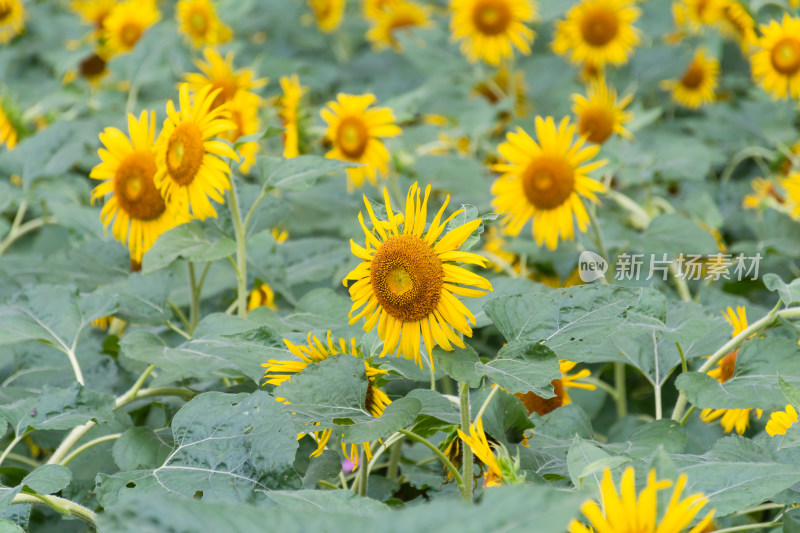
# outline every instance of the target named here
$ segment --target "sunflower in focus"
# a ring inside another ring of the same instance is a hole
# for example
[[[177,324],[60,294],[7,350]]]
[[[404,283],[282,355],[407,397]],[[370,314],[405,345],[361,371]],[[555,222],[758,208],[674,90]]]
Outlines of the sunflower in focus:
[[[695,109],[714,101],[719,75],[719,61],[715,58],[706,56],[705,50],[699,48],[694,54],[693,58],[680,79],[663,80],[660,85],[663,90],[670,91],[672,100],[682,106]]]
[[[258,112],[260,98],[252,93],[240,91],[227,104],[227,110],[229,117],[235,128],[221,134],[220,137],[234,143],[244,136],[256,134],[260,129],[260,123]],[[248,173],[255,161],[256,154],[259,149],[259,143],[255,141],[248,141],[237,147],[242,160],[240,167],[242,173]]]
[[[345,6],[345,0],[308,0],[308,4],[312,11],[318,28],[322,33],[331,33],[340,25]]]
[[[596,385],[589,383],[581,382],[582,379],[589,377],[591,373],[589,369],[583,369],[573,374],[568,374],[573,370],[577,363],[569,361],[565,359],[561,359],[559,363],[561,378],[551,381],[555,396],[548,399],[543,398],[531,392],[515,394],[523,403],[527,409],[529,414],[535,412],[541,416],[551,412],[559,407],[572,403],[568,391],[569,388],[589,390],[596,390]]]
[[[230,41],[233,35],[231,28],[222,22],[218,17],[214,6],[211,0],[179,0],[175,11],[177,20],[179,24],[178,32],[188,38],[194,47],[211,46],[224,43]]]
[[[283,142],[284,146],[283,157],[288,158],[297,157],[300,153],[301,126],[300,122],[301,102],[302,98],[309,91],[308,87],[302,86],[299,81],[299,78],[295,73],[290,76],[281,76],[280,83],[283,95],[278,99],[278,111],[284,131],[283,136]]]
[[[222,193],[230,188],[229,176],[231,167],[219,157],[225,157],[238,161],[238,157],[231,147],[221,141],[211,138],[237,128],[222,108],[209,109],[216,96],[218,89],[211,92],[211,86],[204,87],[190,100],[188,83],[180,86],[179,107],[177,111],[171,99],[167,104],[167,115],[156,148],[157,172],[155,178],[156,186],[168,203],[175,204],[180,212],[202,220],[210,216],[216,217],[216,211],[209,201],[209,197],[218,203],[225,203]]]
[[[400,31],[407,31],[416,27],[427,27],[431,25],[430,19],[432,8],[405,0],[396,0],[387,4],[377,17],[372,20],[372,24],[366,35],[367,40],[371,42],[374,49],[378,51],[391,47],[396,52],[401,52],[402,48],[396,38],[396,33]]]
[[[380,138],[397,136],[403,132],[395,123],[395,116],[390,108],[367,108],[376,100],[374,94],[350,95],[339,93],[335,102],[331,101],[320,113],[327,125],[326,136],[333,144],[333,148],[326,154],[327,158],[344,160],[363,164],[359,167],[351,167],[347,169],[348,183],[348,191],[362,186],[365,178],[375,186],[377,174],[387,174],[390,155]]]
[[[80,16],[82,22],[87,25],[93,26],[98,31],[102,31],[105,27],[105,20],[117,4],[117,0],[73,0],[70,4],[71,10]]]
[[[577,118],[578,132],[586,137],[589,142],[600,144],[604,143],[612,134],[616,133],[628,139],[633,139],[632,134],[624,128],[624,124],[631,121],[634,113],[624,111],[627,106],[631,101],[634,95],[628,95],[620,100],[617,99],[617,91],[612,87],[608,87],[602,77],[591,82],[586,96],[573,94],[573,112]]]
[[[117,4],[104,20],[105,28],[103,34],[105,44],[110,52],[115,55],[131,51],[149,27],[155,24],[161,17],[154,0],[137,1],[133,0],[128,0]]]
[[[452,0],[451,9],[452,16],[450,25],[452,41],[461,41],[460,50],[470,62],[475,63],[480,59],[492,65],[498,65],[502,59],[513,57],[513,47],[526,55],[530,54],[530,45],[534,40],[535,32],[526,25],[537,18],[536,5],[533,0]]]
[[[573,64],[589,63],[600,69],[608,63],[619,66],[626,63],[633,50],[639,43],[639,30],[632,25],[639,17],[641,13],[634,0],[583,0],[567,11],[566,20],[556,21],[555,36],[552,46],[554,51],[561,56],[568,53]]]
[[[7,112],[4,108],[0,99],[0,145],[5,144],[8,150],[12,150],[16,145],[18,141],[18,134],[17,129],[11,120]]]
[[[352,281],[349,290],[353,302],[350,314],[350,325],[366,317],[365,332],[376,328],[380,339],[384,341],[381,356],[399,351],[406,359],[413,359],[421,367],[420,336],[433,366],[432,350],[436,344],[451,352],[453,345],[464,348],[464,343],[454,330],[468,336],[473,335],[467,319],[475,325],[475,317],[456,296],[481,296],[492,289],[490,281],[453,263],[457,262],[485,266],[486,260],[477,254],[458,250],[481,224],[480,218],[464,224],[441,236],[450,221],[464,210],[458,210],[442,222],[442,216],[449,201],[449,196],[425,232],[430,186],[426,187],[422,202],[419,188],[415,182],[409,190],[404,211],[394,214],[386,189],[384,195],[388,221],[377,219],[365,195],[364,202],[374,229],[368,230],[360,212],[358,217],[365,234],[366,242],[363,248],[351,239],[351,253],[364,261],[344,277],[344,286]],[[477,288],[468,288],[460,285],[470,285]]]
[[[132,270],[139,270],[143,256],[161,234],[187,220],[163,199],[154,183],[157,164],[154,152],[155,132],[155,114],[143,112],[138,118],[128,114],[128,137],[117,128],[107,128],[98,136],[104,147],[97,151],[102,162],[92,169],[89,177],[103,181],[93,189],[91,197],[93,202],[108,195],[100,215],[101,220],[106,228],[113,222],[112,233],[117,240],[128,246],[131,257]]]
[[[269,285],[265,283],[261,283],[258,287],[254,288],[250,293],[247,308],[248,312],[263,306],[275,311],[278,310],[274,303],[274,292]]]
[[[576,520],[572,520],[568,527],[569,533],[611,532],[616,533],[680,533],[684,531],[707,503],[708,499],[701,493],[696,493],[681,499],[687,480],[686,474],[681,474],[675,484],[666,509],[659,513],[657,492],[671,487],[673,482],[666,480],[657,481],[655,470],[650,470],[645,487],[637,494],[635,484],[635,471],[633,467],[627,467],[623,473],[618,494],[609,468],[605,468],[600,486],[602,507],[595,500],[590,500],[583,504],[581,510],[591,528]],[[710,525],[715,511],[712,509],[694,526],[687,533],[701,533]]]
[[[520,128],[507,134],[507,140],[497,148],[506,162],[496,164],[491,167],[502,174],[492,186],[493,207],[503,214],[501,221],[505,234],[517,236],[529,220],[533,219],[532,234],[539,245],[546,244],[549,249],[556,249],[559,237],[571,241],[574,237],[574,217],[581,232],[585,232],[589,223],[589,217],[581,198],[587,198],[596,203],[600,203],[595,193],[604,191],[604,186],[586,174],[606,164],[605,160],[589,162],[599,151],[599,145],[584,147],[585,139],[581,137],[576,138],[576,126],[566,116],[557,127],[552,117],[536,117],[535,124],[537,142]]]
[[[24,29],[24,21],[26,17],[26,12],[22,4],[21,0],[0,0],[0,44],[4,44],[9,42],[17,35],[21,34]]]
[[[795,98],[800,98],[800,18],[790,16],[785,12],[782,21],[771,20],[767,25],[761,24],[760,29],[763,36],[754,41],[754,51],[751,58],[752,71],[755,81],[775,99],[790,97]]]
[[[768,434],[772,437],[779,435],[785,435],[789,428],[793,425],[798,422],[798,411],[791,405],[786,405],[785,411],[778,411],[771,414],[770,419],[767,423],[765,428]]]
[[[757,416],[760,420],[763,413],[761,409],[709,409],[702,410],[700,417],[704,422],[711,422],[719,419],[724,431],[729,434],[734,428],[739,435],[743,434],[749,425],[751,411],[755,410]],[[734,375],[737,354],[739,350],[735,350],[724,357],[718,362],[717,367],[707,372],[708,375],[723,383]],[[746,310],[743,306],[738,306],[735,313],[729,306],[723,316],[733,328],[732,337],[736,336],[746,329],[748,325]]]
[[[212,89],[220,89],[211,107],[215,108],[226,102],[232,101],[237,94],[241,92],[248,93],[253,90],[264,86],[268,83],[268,79],[255,79],[255,73],[251,68],[244,68],[235,70],[233,65],[234,55],[231,51],[223,58],[215,48],[206,47],[203,52],[206,62],[198,61],[194,62],[201,72],[184,74],[184,81],[189,84],[190,92],[197,93],[204,87],[210,84]]]

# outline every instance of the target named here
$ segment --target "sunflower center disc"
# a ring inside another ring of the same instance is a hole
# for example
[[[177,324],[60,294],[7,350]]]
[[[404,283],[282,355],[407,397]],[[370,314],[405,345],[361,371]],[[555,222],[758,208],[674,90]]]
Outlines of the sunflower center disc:
[[[564,159],[560,157],[540,156],[532,161],[525,169],[522,175],[523,189],[528,200],[536,207],[540,209],[552,209],[561,205],[569,198],[573,191],[574,181],[574,172]]]
[[[214,90],[221,89],[215,98],[210,109],[214,109],[224,103],[233,99],[238,88],[236,80],[229,77],[214,80],[212,84],[212,92]]]
[[[120,32],[120,39],[126,47],[133,47],[137,43],[141,36],[142,32],[142,28],[138,24],[130,23],[126,23],[122,28]]]
[[[771,61],[776,71],[785,75],[792,75],[800,70],[800,39],[792,37],[787,37],[778,42],[774,47],[771,54]]]
[[[364,123],[359,119],[355,117],[347,117],[342,120],[338,127],[337,134],[337,139],[340,150],[348,157],[352,159],[357,159],[361,157],[366,149],[369,139],[368,131]]]
[[[724,382],[730,379],[733,375],[735,370],[735,366],[737,355],[737,351],[734,351],[727,354],[720,362],[720,371],[721,369],[719,380],[720,382]]]
[[[508,27],[512,18],[512,14],[508,3],[504,0],[483,0],[476,4],[473,11],[473,23],[480,33],[487,35],[497,35],[503,33]]]
[[[208,26],[208,22],[207,18],[204,13],[194,12],[190,18],[190,24],[197,34],[205,34],[207,30]]]
[[[601,144],[613,134],[614,118],[609,110],[597,108],[598,109],[590,109],[583,113],[579,120],[578,128],[581,134],[587,135],[588,140],[594,143]]]
[[[179,185],[188,185],[193,181],[202,163],[204,152],[202,135],[198,126],[192,123],[185,123],[178,126],[171,135],[168,143],[166,160],[167,168],[172,179]]]
[[[2,21],[9,17],[11,13],[11,9],[9,6],[3,5],[0,9],[0,21]]]
[[[378,248],[372,261],[370,269],[371,284],[376,298],[383,309],[391,316],[404,322],[420,320],[428,316],[436,307],[441,296],[444,275],[441,261],[435,251],[422,238],[412,235],[400,235],[391,237]]]
[[[159,217],[164,211],[166,207],[163,199],[153,183],[153,177],[156,172],[156,164],[153,155],[148,152],[136,152],[126,157],[120,164],[115,176],[114,185],[115,196],[121,208],[132,218],[142,220],[152,220]]]
[[[681,79],[680,83],[685,87],[691,89],[696,89],[703,83],[705,76],[705,72],[702,66],[696,62],[692,62]]]
[[[106,68],[106,62],[101,57],[96,54],[92,54],[80,63],[80,73],[82,77],[89,79],[96,77],[104,73]]]
[[[616,14],[612,11],[603,7],[599,7],[587,13],[581,22],[580,27],[581,34],[585,42],[592,46],[600,47],[605,45],[614,39],[618,32],[619,24]]]
[[[396,39],[395,32],[404,28],[412,27],[417,25],[417,21],[413,17],[406,15],[400,15],[391,22],[390,27],[390,34],[393,41]]]

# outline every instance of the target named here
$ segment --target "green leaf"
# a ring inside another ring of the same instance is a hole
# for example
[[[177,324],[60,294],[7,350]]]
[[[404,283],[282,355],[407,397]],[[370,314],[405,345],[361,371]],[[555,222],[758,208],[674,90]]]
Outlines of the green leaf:
[[[791,385],[778,374],[778,380],[780,388],[782,392],[788,403],[795,407],[795,409],[800,409],[800,389]]]
[[[269,157],[259,157],[258,164],[261,179],[264,184],[277,189],[299,191],[312,186],[319,178],[348,167],[357,166],[352,163],[313,155],[302,155],[289,159]]]
[[[592,476],[594,483],[599,485],[603,471],[607,468],[614,469],[631,461],[623,456],[613,456],[598,447],[583,439],[576,436],[567,454],[567,465],[573,485],[580,488],[585,486],[585,478]]]
[[[30,473],[15,487],[0,487],[0,512],[5,511],[11,503],[16,495],[25,490],[29,492],[44,495],[48,495],[59,491],[68,486],[72,478],[71,470],[63,466],[46,464],[37,468]]]
[[[682,453],[685,449],[688,438],[686,429],[677,422],[667,419],[663,419],[650,422],[635,429],[625,437],[626,442],[622,442],[618,445],[610,444],[605,446],[605,449],[612,450],[640,459],[651,456],[662,446],[667,453]]]
[[[718,252],[716,241],[711,234],[696,223],[680,215],[674,214],[663,214],[654,218],[648,227],[634,244],[636,249],[657,254],[666,253],[668,257],[674,257],[681,253],[688,254],[709,254]]]
[[[437,345],[433,350],[434,359],[443,370],[448,375],[456,381],[467,383],[472,388],[477,388],[480,384],[482,377],[477,368],[482,365],[476,351],[470,346],[466,344],[466,348],[460,348],[456,347],[451,351],[445,350]]]
[[[170,292],[175,284],[170,271],[162,271],[149,274],[133,273],[125,280],[102,287],[99,291],[103,294],[107,294],[109,298],[116,298],[120,304],[115,316],[130,323],[159,325],[172,318],[172,312],[167,303]]]
[[[535,342],[523,342],[515,341],[509,343],[500,350],[497,357],[488,363],[479,367],[480,372],[503,388],[512,393],[519,393],[532,392],[546,398],[554,396],[551,382],[561,376],[559,369],[558,358],[547,345]]]
[[[800,509],[793,508],[787,510],[783,515],[782,519],[783,523],[783,533],[800,533]]]
[[[789,305],[800,302],[800,279],[795,279],[787,285],[777,274],[769,273],[763,276],[762,280],[766,288],[773,292],[777,291],[784,305]]]
[[[441,393],[427,389],[415,389],[408,393],[406,397],[414,398],[420,401],[422,405],[421,413],[435,418],[450,424],[460,424],[460,413],[458,407],[452,402],[443,396]]]
[[[164,463],[171,451],[173,446],[148,427],[133,427],[124,431],[120,437],[114,443],[112,450],[114,461],[121,470],[133,470],[151,468],[155,468]]]
[[[190,222],[178,226],[161,235],[150,250],[145,254],[142,264],[142,273],[148,273],[165,268],[178,258],[183,258],[191,262],[201,263],[214,261],[231,256],[235,253],[236,245],[233,240],[208,227],[204,227],[196,222]]]
[[[13,522],[5,520],[0,520],[0,533],[26,533],[20,526]]]
[[[342,441],[346,443],[362,443],[385,438],[400,429],[410,426],[422,410],[422,402],[412,397],[404,397],[390,403],[380,417],[347,427],[344,431]]]

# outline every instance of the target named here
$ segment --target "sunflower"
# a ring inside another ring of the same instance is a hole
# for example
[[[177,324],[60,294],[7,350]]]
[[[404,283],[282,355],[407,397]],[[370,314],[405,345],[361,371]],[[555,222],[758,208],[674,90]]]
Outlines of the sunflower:
[[[300,121],[301,101],[303,97],[308,91],[308,87],[302,86],[296,73],[289,76],[281,76],[280,83],[283,95],[278,99],[278,112],[284,129],[283,138],[284,149],[282,157],[289,158],[297,157],[300,153],[301,126]]]
[[[219,136],[233,143],[244,136],[256,134],[260,129],[260,123],[258,112],[260,98],[252,93],[241,91],[227,104],[227,110],[231,120],[236,127]],[[239,146],[238,150],[242,160],[240,167],[242,173],[248,173],[255,160],[255,156],[259,149],[259,143],[255,141],[248,141]]]
[[[273,238],[277,244],[283,244],[288,239],[289,235],[288,230],[282,230],[274,226],[271,231]]]
[[[5,144],[8,150],[12,150],[16,145],[18,141],[18,134],[17,129],[8,115],[6,110],[3,108],[2,101],[0,101],[0,145]]]
[[[327,158],[338,159],[363,164],[359,167],[351,167],[347,169],[348,183],[348,191],[355,187],[361,187],[366,177],[375,186],[377,173],[387,174],[390,156],[386,148],[379,138],[397,136],[403,132],[395,123],[395,118],[391,108],[379,108],[367,109],[376,99],[373,94],[357,95],[350,95],[339,93],[336,102],[329,102],[326,108],[320,112],[327,125],[326,137],[333,143],[333,148],[326,154]]]
[[[498,486],[502,484],[503,478],[503,472],[497,459],[489,443],[483,428],[482,419],[479,418],[476,422],[469,427],[469,435],[466,435],[461,429],[457,429],[458,435],[463,442],[470,447],[475,456],[488,468],[484,480],[484,487]]]
[[[731,38],[738,42],[743,52],[747,53],[757,37],[755,29],[756,23],[752,16],[742,4],[736,0],[719,0],[719,16],[716,25],[724,36]]]
[[[386,8],[373,21],[371,26],[366,35],[367,40],[371,42],[375,50],[379,51],[389,47],[393,48],[397,52],[401,52],[402,48],[396,38],[396,31],[407,31],[415,27],[427,27],[431,25],[430,19],[432,8],[405,0],[397,0],[387,4]]]
[[[752,72],[756,82],[776,99],[789,97],[800,98],[800,18],[790,16],[785,12],[782,21],[771,20],[768,25],[760,25],[762,37],[754,41],[755,50],[751,57]]]
[[[97,329],[108,332],[109,335],[115,335],[118,337],[122,337],[124,333],[127,323],[120,319],[113,316],[106,316],[97,319],[91,322],[91,325]]]
[[[496,104],[502,99],[508,97],[513,97],[514,113],[518,116],[524,116],[528,111],[528,105],[525,95],[527,91],[527,86],[525,82],[524,72],[520,70],[511,73],[507,65],[502,65],[497,71],[491,80],[481,82],[475,86],[472,92],[483,97],[492,104]]]
[[[106,228],[113,222],[112,232],[115,238],[129,247],[133,270],[138,270],[143,256],[161,234],[187,220],[164,201],[154,183],[157,165],[154,153],[155,131],[155,114],[142,112],[138,120],[132,115],[128,114],[128,125],[129,137],[116,128],[107,128],[98,136],[104,147],[97,151],[102,162],[92,169],[89,177],[104,181],[92,190],[92,201],[111,195],[106,201],[100,216]]]
[[[673,17],[677,25],[684,26],[688,26],[691,31],[696,33],[718,21],[722,0],[681,0],[673,2],[672,9],[673,13]]]
[[[178,32],[186,37],[194,47],[211,46],[220,44],[230,41],[233,35],[231,28],[222,22],[218,17],[214,6],[211,0],[179,0],[176,7],[175,14],[179,24]]]
[[[409,189],[404,214],[393,212],[388,194],[384,188],[384,195],[388,221],[378,221],[366,196],[364,202],[373,227],[372,231],[366,229],[361,212],[358,217],[366,237],[365,248],[351,240],[351,252],[363,261],[344,278],[343,283],[354,282],[348,289],[353,302],[350,314],[352,324],[365,317],[364,331],[370,331],[377,326],[378,336],[385,342],[380,356],[399,352],[408,359],[414,359],[421,367],[420,336],[433,366],[432,350],[435,344],[448,351],[453,350],[452,344],[464,348],[464,343],[453,329],[467,336],[473,335],[466,317],[475,325],[475,317],[455,295],[480,296],[493,289],[488,280],[452,263],[457,262],[485,266],[486,261],[481,255],[457,250],[481,224],[480,219],[465,223],[438,239],[451,220],[464,210],[458,210],[442,222],[441,218],[449,201],[449,195],[425,233],[427,206],[431,188],[427,186],[421,204],[419,188],[415,182]],[[474,286],[479,290],[462,287],[457,284]]]
[[[211,91],[210,85],[202,89],[190,100],[189,85],[184,83],[180,88],[180,109],[176,110],[171,99],[167,105],[167,115],[156,147],[157,171],[154,182],[168,203],[174,203],[182,214],[201,219],[217,215],[207,197],[224,204],[224,198],[221,193],[230,188],[229,176],[230,166],[217,156],[226,157],[238,161],[238,157],[231,147],[221,141],[208,139],[237,127],[221,108],[209,109],[219,90]]]
[[[248,312],[258,307],[264,306],[274,311],[278,310],[274,303],[274,292],[268,284],[263,283],[252,290],[249,296],[248,304],[247,308]]]
[[[718,84],[719,70],[719,61],[712,57],[707,57],[704,49],[698,49],[680,79],[665,80],[661,82],[661,88],[670,91],[672,100],[680,105],[690,108],[695,109],[714,101],[716,88]]]
[[[798,422],[798,411],[791,405],[786,405],[785,411],[778,411],[771,414],[770,419],[767,423],[765,428],[768,434],[772,437],[786,434],[787,430],[794,424]]]
[[[107,63],[111,55],[105,46],[98,46],[92,53],[84,58],[78,65],[77,71],[72,70],[65,75],[64,79],[64,83],[68,83],[74,79],[76,74],[87,81],[91,86],[96,87],[109,73]]]
[[[103,33],[105,43],[112,54],[118,54],[131,51],[149,27],[155,24],[161,17],[154,0],[139,1],[129,0],[117,4],[104,20],[105,29]]]
[[[735,427],[737,434],[743,434],[749,425],[750,415],[753,409],[749,408],[741,409],[716,409],[706,408],[701,413],[701,419],[705,422],[711,422],[719,419],[725,433],[731,432]],[[717,367],[706,373],[722,383],[733,377],[738,350],[728,353],[718,362]],[[732,337],[736,336],[746,329],[748,325],[746,310],[743,306],[738,306],[735,313],[729,306],[724,314],[725,318],[733,328]],[[762,409],[754,409],[759,420],[762,415]]]
[[[378,19],[390,5],[398,1],[405,1],[403,0],[362,0],[362,13],[365,18],[371,21]]]
[[[335,30],[341,22],[345,5],[345,0],[308,0],[308,5],[312,10],[319,30],[324,33],[329,33]]]
[[[209,84],[215,89],[221,89],[211,107],[215,108],[224,103],[232,101],[239,92],[248,92],[264,86],[268,83],[268,79],[254,79],[255,75],[253,69],[245,68],[235,70],[233,65],[234,55],[231,51],[223,58],[215,48],[206,47],[203,52],[206,62],[196,61],[195,63],[201,72],[184,74],[184,81],[189,84],[190,91],[196,93]]]
[[[82,22],[87,25],[94,26],[96,30],[100,31],[104,29],[105,25],[105,20],[117,4],[117,0],[73,0],[70,4],[71,10],[80,16]]]
[[[561,378],[551,381],[555,395],[553,398],[545,399],[531,392],[514,394],[523,402],[530,415],[534,412],[542,416],[553,411],[559,407],[570,404],[571,399],[568,393],[569,388],[589,390],[596,390],[596,385],[579,381],[584,378],[589,377],[591,373],[589,369],[583,369],[576,373],[568,374],[578,364],[561,358],[559,363]]]
[[[573,94],[573,112],[577,118],[578,133],[585,136],[589,142],[600,144],[604,143],[614,132],[628,139],[633,139],[632,134],[622,126],[633,118],[633,113],[624,111],[625,107],[631,102],[633,95],[629,95],[618,101],[616,89],[607,86],[604,79],[601,77],[591,82],[586,97],[578,94]]]
[[[451,7],[452,16],[450,25],[452,41],[461,41],[460,49],[470,62],[474,63],[481,59],[492,65],[498,65],[502,59],[514,57],[512,45],[525,55],[530,54],[530,45],[534,40],[535,32],[525,25],[537,19],[536,4],[533,0],[452,0]]]
[[[24,30],[24,21],[26,17],[26,12],[20,0],[0,0],[0,44],[4,44],[9,42],[13,38]]]
[[[588,177],[588,173],[604,165],[605,160],[591,162],[580,166],[594,157],[599,151],[599,145],[584,147],[585,139],[581,137],[576,139],[576,126],[566,116],[557,127],[551,117],[536,117],[535,126],[538,143],[520,128],[507,134],[507,140],[497,148],[507,162],[495,164],[491,167],[502,174],[492,186],[493,207],[504,214],[501,220],[506,234],[518,235],[528,220],[533,219],[532,233],[538,244],[546,243],[549,249],[555,249],[559,238],[572,240],[574,236],[573,214],[581,231],[585,232],[588,226],[589,218],[582,197],[599,204],[595,193],[605,190],[602,184]]]
[[[639,43],[639,30],[632,25],[640,15],[640,11],[633,0],[583,0],[568,11],[565,20],[556,22],[555,37],[552,45],[555,52],[560,55],[570,54],[570,59],[575,65],[588,62],[601,69],[607,62],[618,66],[626,63],[633,50]]]
[[[756,177],[751,182],[751,186],[753,193],[745,195],[741,206],[746,209],[762,209],[763,207],[783,204],[784,200],[779,194],[775,184],[771,181],[760,177]]]
[[[635,486],[635,472],[633,467],[628,467],[622,474],[619,494],[614,484],[610,469],[605,469],[600,487],[601,491],[602,508],[595,500],[589,500],[583,504],[581,510],[591,527],[588,527],[576,520],[572,520],[568,527],[569,533],[589,533],[593,531],[624,533],[679,533],[685,530],[707,503],[707,498],[701,493],[695,493],[681,500],[681,496],[687,481],[686,474],[679,475],[666,508],[659,514],[657,492],[671,487],[673,482],[666,480],[656,481],[656,470],[650,470],[645,488],[637,494]],[[713,509],[687,533],[701,533],[710,524],[714,513]],[[656,523],[660,515],[660,522]]]
[[[795,220],[800,220],[800,172],[796,171],[791,171],[786,177],[780,179],[780,184],[786,193],[785,208],[786,212]]]

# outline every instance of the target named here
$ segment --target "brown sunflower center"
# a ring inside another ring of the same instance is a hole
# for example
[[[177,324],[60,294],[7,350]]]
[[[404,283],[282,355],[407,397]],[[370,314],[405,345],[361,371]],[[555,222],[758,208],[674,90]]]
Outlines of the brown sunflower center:
[[[535,207],[546,210],[556,208],[569,198],[573,191],[574,183],[574,173],[572,168],[562,157],[544,156],[539,156],[529,163],[522,174],[523,189],[527,198]]]
[[[115,196],[120,207],[132,218],[142,220],[152,220],[158,218],[166,209],[165,203],[153,182],[153,178],[156,172],[156,165],[154,156],[148,151],[138,151],[127,156],[120,164],[115,175],[114,184]]]
[[[126,22],[120,30],[119,35],[121,42],[127,47],[133,47],[139,40],[142,34],[142,28],[140,25],[133,22]]]
[[[776,43],[771,52],[771,62],[776,71],[784,75],[792,75],[800,71],[800,38],[792,37],[785,37]]]
[[[208,17],[206,13],[201,11],[194,11],[189,17],[189,24],[192,28],[192,32],[199,35],[204,35],[208,31],[209,23]]]
[[[721,372],[717,381],[724,382],[730,379],[733,375],[735,370],[735,366],[737,354],[737,351],[734,351],[727,354],[719,363]]]
[[[92,54],[80,62],[80,75],[85,78],[90,80],[98,77],[105,73],[106,69],[106,62],[98,54]]]
[[[580,29],[583,40],[591,46],[600,47],[604,46],[615,38],[619,29],[619,22],[616,13],[612,10],[604,6],[597,6],[587,12],[580,23]]]
[[[514,395],[521,400],[527,409],[529,414],[535,412],[541,416],[548,414],[564,404],[564,388],[561,379],[557,379],[550,382],[553,386],[555,395],[553,398],[545,399],[532,392],[522,393],[517,393]]]
[[[588,140],[594,143],[601,144],[610,137],[614,129],[614,118],[613,114],[610,110],[601,108],[592,108],[586,110],[579,119],[578,128],[581,134],[587,135]]]
[[[702,65],[695,61],[693,61],[683,75],[680,81],[681,85],[689,89],[695,89],[701,86],[705,78],[705,70]]]
[[[472,20],[474,25],[479,32],[485,35],[497,35],[506,31],[512,20],[512,13],[507,1],[503,0],[481,0],[473,7]]]
[[[371,284],[375,295],[382,308],[391,316],[404,322],[420,320],[428,316],[436,307],[441,296],[444,275],[441,261],[433,249],[422,238],[412,235],[400,235],[391,237],[380,246],[372,260],[370,270]]]
[[[173,181],[180,185],[188,185],[192,182],[201,166],[205,151],[204,148],[202,134],[200,129],[195,123],[183,123],[176,127],[168,140],[166,159],[167,168]]]
[[[412,16],[408,14],[400,14],[391,21],[389,30],[393,41],[395,38],[395,32],[404,28],[414,27],[419,25],[418,20]]]
[[[331,0],[312,0],[311,6],[314,12],[317,19],[319,20],[327,18],[331,14],[332,10]]]
[[[3,21],[11,15],[11,9],[10,5],[3,5],[1,6],[0,7],[0,22]]]
[[[340,149],[348,158],[357,159],[361,157],[365,151],[367,147],[369,139],[369,133],[367,127],[361,119],[351,116],[343,119],[340,123],[337,130],[337,143]]]

